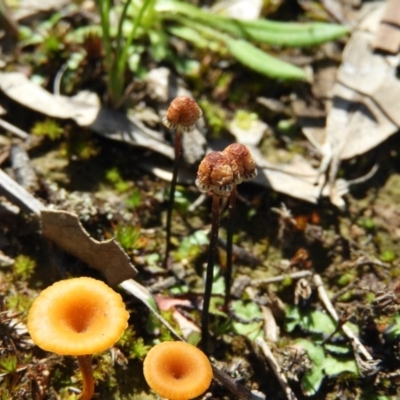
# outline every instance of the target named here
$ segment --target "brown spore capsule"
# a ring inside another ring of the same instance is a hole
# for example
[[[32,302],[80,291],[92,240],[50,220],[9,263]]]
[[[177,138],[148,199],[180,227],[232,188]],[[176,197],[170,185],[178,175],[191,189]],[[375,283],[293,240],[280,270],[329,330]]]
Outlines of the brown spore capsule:
[[[257,176],[257,170],[256,165],[252,156],[249,150],[245,145],[238,143],[233,143],[224,149],[222,152],[230,158],[233,159],[236,164],[238,169],[238,173],[239,177],[235,183],[237,184],[242,182],[246,180],[251,180]]]
[[[238,169],[236,163],[222,152],[212,152],[207,154],[200,164],[197,175],[196,184],[200,191],[205,192],[212,192],[219,196],[227,196],[231,191],[238,175]]]
[[[187,96],[178,96],[171,102],[166,114],[163,120],[165,126],[171,129],[180,129],[184,132],[189,132],[193,130],[198,119],[202,116],[202,112],[200,108],[195,101],[191,98]]]

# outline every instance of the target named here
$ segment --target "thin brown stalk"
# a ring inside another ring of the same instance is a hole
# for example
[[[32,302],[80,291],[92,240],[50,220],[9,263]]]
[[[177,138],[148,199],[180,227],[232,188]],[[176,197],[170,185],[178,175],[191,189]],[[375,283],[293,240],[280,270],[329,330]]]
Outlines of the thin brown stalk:
[[[174,147],[175,158],[174,161],[173,174],[170,189],[168,205],[166,227],[166,246],[164,258],[163,262],[163,266],[165,269],[168,265],[168,261],[171,248],[171,235],[172,215],[174,204],[174,200],[180,163],[181,156],[182,130],[178,128],[176,132]]]
[[[201,333],[202,335],[202,346],[203,350],[207,355],[209,332],[208,328],[209,324],[209,309],[212,289],[214,266],[217,245],[219,224],[219,216],[220,198],[214,194],[212,196],[212,224],[210,241],[205,282],[204,300],[203,300]]]
[[[224,303],[225,309],[228,309],[229,304],[231,296],[232,273],[233,267],[233,241],[234,219],[234,213],[236,204],[237,194],[237,186],[233,184],[233,188],[229,196],[229,214],[228,219],[227,238],[226,259],[225,282],[225,296]]]

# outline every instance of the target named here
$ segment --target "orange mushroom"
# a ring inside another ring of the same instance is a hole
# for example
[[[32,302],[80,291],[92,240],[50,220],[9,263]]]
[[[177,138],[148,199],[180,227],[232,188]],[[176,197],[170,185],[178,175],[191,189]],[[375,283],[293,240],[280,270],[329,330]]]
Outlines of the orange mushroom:
[[[92,278],[82,277],[57,282],[44,290],[34,301],[29,311],[27,327],[32,339],[36,345],[47,351],[53,352],[60,355],[72,355],[77,356],[83,379],[82,400],[90,400],[94,393],[94,381],[91,360],[92,354],[101,352],[112,346],[120,337],[126,328],[129,315],[122,300],[121,296],[103,282]]]
[[[206,355],[196,347],[185,342],[170,342],[166,341],[156,345],[148,353],[144,362],[144,375],[147,382],[152,389],[158,394],[171,400],[186,400],[194,398],[205,392],[210,385],[213,375],[211,365]]]

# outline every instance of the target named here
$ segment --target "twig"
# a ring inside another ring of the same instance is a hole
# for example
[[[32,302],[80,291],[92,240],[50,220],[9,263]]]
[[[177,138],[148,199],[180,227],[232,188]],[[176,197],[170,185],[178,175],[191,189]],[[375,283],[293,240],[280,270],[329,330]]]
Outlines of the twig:
[[[320,275],[316,274],[313,277],[313,281],[317,288],[320,301],[321,301],[330,315],[335,321],[335,322],[339,322],[339,318],[337,313],[331,302],[323,285]],[[352,344],[355,351],[361,353],[364,357],[366,361],[373,361],[373,357],[371,355],[358,338],[345,323],[341,327],[341,328]]]
[[[271,369],[276,377],[288,400],[297,400],[295,395],[289,385],[285,376],[282,372],[269,347],[267,343],[260,337],[256,339],[256,342],[263,352]]]
[[[213,366],[212,365],[213,374],[215,378],[236,396],[241,399],[246,400],[263,400],[266,398],[251,392],[242,385],[237,382],[231,377],[227,374]]]
[[[39,216],[41,211],[46,208],[43,204],[21,186],[4,172],[0,168],[0,194],[4,195],[7,198],[12,202],[17,203],[21,207],[28,211],[33,213],[37,216]]]
[[[299,279],[307,277],[312,275],[312,271],[305,270],[303,271],[294,272],[292,273],[283,275],[279,275],[274,277],[266,278],[256,279],[250,282],[253,285],[268,284],[280,282],[288,278],[295,279]]]
[[[12,133],[22,139],[28,139],[30,135],[26,132],[17,127],[10,123],[2,119],[0,119],[0,126],[6,130]]]

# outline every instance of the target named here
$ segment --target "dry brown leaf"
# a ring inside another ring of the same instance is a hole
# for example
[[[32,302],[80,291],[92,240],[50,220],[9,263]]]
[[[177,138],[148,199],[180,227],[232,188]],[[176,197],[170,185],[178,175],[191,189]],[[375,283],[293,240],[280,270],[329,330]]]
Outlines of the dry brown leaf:
[[[374,48],[377,49],[389,52],[390,53],[395,54],[399,51],[400,45],[400,10],[398,0],[388,0],[386,6],[385,11],[380,24],[373,43]]]
[[[396,132],[400,125],[400,119],[397,108],[397,100],[400,96],[400,83],[396,76],[396,70],[400,60],[400,55],[386,55],[374,53],[371,44],[374,38],[384,11],[385,2],[365,5],[362,11],[363,18],[349,40],[343,53],[343,60],[337,74],[337,79],[333,89],[333,102],[332,107],[327,117],[324,142],[320,145],[309,135],[313,133],[310,129],[306,135],[322,154],[322,158],[319,170],[321,177],[329,171],[327,187],[320,192],[330,197],[331,202],[339,207],[344,207],[343,195],[346,191],[337,191],[336,176],[341,160],[351,158],[362,154],[374,148]],[[320,186],[324,186],[324,179],[319,179]]]
[[[200,330],[194,323],[187,318],[180,312],[176,308],[176,306],[188,307],[192,306],[191,302],[187,299],[181,299],[156,295],[155,298],[158,306],[161,311],[172,310],[172,315],[174,319],[178,325],[182,333],[183,337],[187,340],[193,335],[199,335]]]
[[[82,260],[90,266],[98,271],[102,272],[111,287],[135,276],[137,272],[126,254],[117,242],[113,239],[101,242],[95,240],[85,231],[78,218],[75,214],[64,211],[42,210],[41,213],[42,231],[43,235],[64,250]]]
[[[133,117],[129,118],[122,113],[94,105],[85,103],[76,99],[58,95],[54,95],[30,81],[24,74],[16,72],[9,73],[0,73],[0,88],[6,95],[24,106],[51,117],[63,119],[74,119],[78,125],[89,128],[98,134],[114,140],[123,141],[132,145],[150,149],[169,158],[174,158],[174,151],[171,145],[165,141],[162,133],[149,129],[138,120]]]

